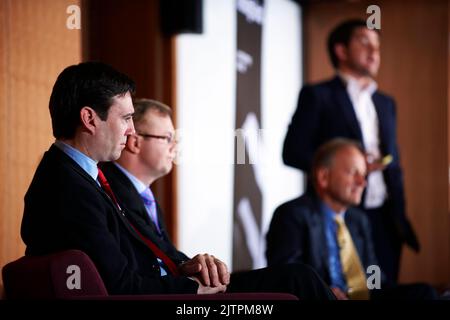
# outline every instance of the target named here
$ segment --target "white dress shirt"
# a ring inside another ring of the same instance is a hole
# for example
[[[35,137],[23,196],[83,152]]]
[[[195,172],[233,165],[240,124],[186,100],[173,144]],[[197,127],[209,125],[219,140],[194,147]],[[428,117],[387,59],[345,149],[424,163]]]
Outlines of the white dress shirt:
[[[361,130],[366,153],[375,159],[379,159],[383,156],[380,151],[379,126],[378,118],[374,104],[372,100],[372,96],[378,87],[374,80],[368,85],[363,88],[355,78],[347,74],[340,73],[341,77],[347,85],[346,88],[353,106]],[[382,171],[378,170],[373,172],[368,175],[367,180],[366,194],[364,200],[364,207],[368,209],[378,208],[382,206],[387,197],[387,190]]]

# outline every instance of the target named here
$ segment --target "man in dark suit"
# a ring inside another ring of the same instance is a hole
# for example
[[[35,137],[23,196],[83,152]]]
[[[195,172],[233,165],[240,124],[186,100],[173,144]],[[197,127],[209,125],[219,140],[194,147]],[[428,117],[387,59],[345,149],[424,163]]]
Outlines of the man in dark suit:
[[[97,162],[116,160],[125,146],[128,136],[134,133],[132,117],[134,110],[131,97],[135,87],[134,82],[125,75],[104,64],[89,62],[67,67],[58,77],[54,85],[50,99],[49,106],[53,130],[56,141],[44,155],[38,167],[25,197],[25,204],[21,230],[22,238],[26,245],[26,255],[42,255],[69,249],[78,249],[87,253],[95,264],[110,294],[136,294],[173,292],[184,293],[194,293],[200,290],[199,284],[186,277],[161,277],[156,254],[149,249],[146,243],[135,231],[123,211],[100,182],[100,173],[97,167]],[[212,289],[213,292],[223,291],[225,287]]]
[[[134,119],[136,134],[130,135],[125,148],[120,158],[115,162],[102,164],[102,169],[114,192],[127,212],[129,218],[140,232],[148,237],[163,251],[175,261],[183,275],[185,269],[190,270],[190,274],[197,277],[204,285],[209,285],[211,272],[217,272],[214,266],[219,260],[212,255],[206,254],[198,254],[192,258],[177,250],[172,243],[166,231],[163,216],[150,188],[153,182],[169,173],[172,168],[172,163],[176,153],[176,141],[174,135],[174,129],[171,119],[171,108],[157,101],[146,99],[136,99],[134,103],[135,110]],[[264,291],[290,292],[304,299],[324,299],[333,298],[330,291],[316,275],[303,265],[293,264],[267,269],[262,269],[233,274],[227,284],[227,292]],[[166,272],[164,264],[160,261],[163,276]]]
[[[97,166],[98,162],[118,159],[129,138],[135,134],[132,116],[134,112],[131,96],[134,90],[134,82],[125,75],[102,63],[87,62],[67,67],[58,77],[54,85],[50,99],[49,106],[55,142],[45,154],[38,167],[25,197],[25,205],[21,231],[22,238],[26,245],[26,255],[43,255],[63,250],[76,249],[86,252],[94,262],[110,294],[193,293],[209,294],[226,291],[230,276],[225,264],[211,256],[193,259],[181,264],[185,257],[181,255],[171,258],[147,235],[140,231],[140,226],[127,211],[119,198],[115,195],[103,173]],[[298,296],[315,299],[327,298],[331,292],[311,269],[302,266],[285,278],[289,281],[296,280]],[[170,144],[169,137],[157,138]]]
[[[379,298],[392,299],[398,298],[421,299],[436,299],[436,293],[430,286],[423,284],[415,284],[398,286],[387,284],[382,269],[377,268],[378,264],[373,245],[369,220],[363,212],[353,206],[359,205],[366,182],[367,167],[363,150],[356,141],[340,138],[335,138],[326,143],[318,149],[312,164],[311,181],[314,187],[302,196],[279,206],[274,213],[267,236],[267,258],[269,266],[284,263],[294,263],[301,262],[311,265],[330,286],[338,299],[375,299]],[[367,269],[373,278],[368,280],[366,274]],[[377,290],[369,290],[369,282],[372,286]]]
[[[305,85],[300,93],[297,109],[293,117],[284,142],[283,157],[284,163],[309,173],[313,154],[320,145],[335,137],[344,137],[358,141],[363,145],[367,158],[369,173],[367,187],[360,207],[366,212],[372,224],[376,255],[389,281],[393,283],[397,282],[402,244],[406,243],[417,252],[419,248],[418,241],[405,213],[405,205],[402,170],[401,170],[396,138],[396,113],[394,100],[378,91],[374,78],[378,72],[380,60],[378,31],[367,29],[365,20],[350,20],[339,25],[331,33],[328,40],[328,49],[331,60],[338,74],[333,79],[314,85]]]

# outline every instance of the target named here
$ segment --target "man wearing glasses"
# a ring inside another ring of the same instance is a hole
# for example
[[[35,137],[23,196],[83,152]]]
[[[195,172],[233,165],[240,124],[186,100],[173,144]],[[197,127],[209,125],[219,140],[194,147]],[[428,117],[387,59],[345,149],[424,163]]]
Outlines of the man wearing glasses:
[[[291,293],[303,299],[335,299],[330,290],[311,268],[298,264],[287,265],[239,273],[230,275],[225,264],[211,254],[199,254],[191,259],[175,248],[168,236],[161,211],[150,188],[153,182],[169,173],[172,168],[172,163],[177,151],[177,143],[174,137],[174,129],[171,119],[171,108],[157,101],[145,99],[139,99],[134,101],[135,112],[133,117],[136,132],[128,137],[127,143],[120,158],[114,163],[103,163],[102,169],[114,192],[120,200],[128,217],[139,232],[157,245],[159,249],[173,261],[176,266],[178,275],[188,277],[195,281],[199,284],[198,293],[210,293],[223,291],[232,292],[254,292],[263,291]],[[158,271],[161,278],[174,276],[170,268],[162,259],[158,259]]]

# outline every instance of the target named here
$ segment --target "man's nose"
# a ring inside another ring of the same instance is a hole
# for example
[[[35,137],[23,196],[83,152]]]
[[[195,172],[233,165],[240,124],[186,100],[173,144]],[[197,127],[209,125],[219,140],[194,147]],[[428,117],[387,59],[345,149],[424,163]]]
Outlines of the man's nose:
[[[175,154],[179,153],[178,152],[178,141],[176,140],[174,140],[171,145],[170,147],[170,151]]]
[[[367,183],[366,178],[364,175],[359,174],[356,176],[356,180],[357,184],[362,186],[365,187]]]
[[[130,121],[130,122],[127,129],[126,134],[127,136],[130,135],[134,134],[135,132],[134,124],[133,121]]]

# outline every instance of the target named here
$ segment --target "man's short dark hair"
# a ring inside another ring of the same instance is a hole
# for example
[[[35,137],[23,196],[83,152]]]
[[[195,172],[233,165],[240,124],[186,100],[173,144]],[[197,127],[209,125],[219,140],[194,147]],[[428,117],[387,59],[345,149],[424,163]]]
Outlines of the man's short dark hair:
[[[366,21],[361,19],[352,19],[343,22],[338,25],[333,29],[329,35],[327,43],[328,52],[330,57],[331,62],[334,68],[338,68],[339,61],[334,49],[336,44],[342,44],[347,47],[349,43],[355,29],[362,27],[367,28]],[[379,31],[375,29],[377,32]]]
[[[85,106],[89,106],[97,113],[101,120],[107,119],[109,109],[113,102],[113,98],[117,96],[122,96],[129,92],[133,94],[135,90],[135,83],[127,76],[123,74],[106,64],[98,62],[85,62],[77,65],[70,66],[63,70],[58,77],[53,87],[49,103],[49,107],[52,121],[53,134],[55,138],[73,138],[80,123],[80,110]]]

